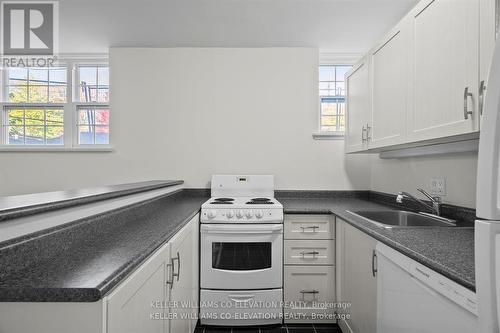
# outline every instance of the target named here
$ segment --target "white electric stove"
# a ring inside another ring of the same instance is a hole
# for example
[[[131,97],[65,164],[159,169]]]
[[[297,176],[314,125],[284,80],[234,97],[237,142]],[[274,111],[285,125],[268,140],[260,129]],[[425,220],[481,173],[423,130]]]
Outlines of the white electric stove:
[[[201,220],[200,301],[200,320],[202,324],[236,326],[274,324],[282,322],[283,280],[282,276],[283,266],[282,250],[283,246],[283,207],[274,197],[274,177],[267,175],[213,175],[211,184],[212,198],[202,205]]]

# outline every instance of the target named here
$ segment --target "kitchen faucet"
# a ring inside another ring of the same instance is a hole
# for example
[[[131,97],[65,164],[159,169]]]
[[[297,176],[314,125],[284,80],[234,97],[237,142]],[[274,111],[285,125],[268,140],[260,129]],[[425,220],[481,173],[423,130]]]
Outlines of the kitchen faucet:
[[[407,192],[402,191],[398,193],[396,200],[398,203],[402,203],[404,198],[409,198],[423,206],[431,210],[435,215],[440,216],[441,212],[442,199],[438,196],[434,197],[424,190],[420,188],[416,189],[427,197],[430,201],[431,201],[432,205],[430,205],[419,199]]]

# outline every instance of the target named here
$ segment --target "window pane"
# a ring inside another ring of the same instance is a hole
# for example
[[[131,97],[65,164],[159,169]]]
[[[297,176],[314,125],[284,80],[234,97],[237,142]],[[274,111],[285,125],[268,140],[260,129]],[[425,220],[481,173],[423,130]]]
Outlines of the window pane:
[[[92,109],[80,109],[78,115],[78,124],[94,124],[94,113]]]
[[[48,85],[48,69],[43,69],[29,68],[28,73],[29,71],[29,84],[32,85]]]
[[[14,68],[9,68],[8,72],[9,80],[9,85],[26,85],[27,83],[27,69],[25,68],[20,68],[12,67]]]
[[[95,112],[95,124],[102,125],[109,125],[109,110],[107,109],[96,109]]]
[[[39,145],[44,144],[45,127],[43,126],[26,126],[25,131],[25,136],[26,144],[29,145]]]
[[[97,68],[95,67],[90,67],[84,66],[86,67],[79,67],[79,74],[80,84],[93,85],[93,86],[97,85]]]
[[[67,83],[67,73],[66,68],[51,68],[49,74],[49,84],[52,85],[66,85]]]
[[[27,86],[10,86],[8,90],[9,90],[9,94],[8,101],[10,102],[17,103],[28,102]]]
[[[327,102],[325,103],[321,103],[321,114],[324,115],[336,115],[337,111],[337,107],[336,103],[331,103]]]
[[[337,117],[335,116],[322,116],[321,119],[321,124],[324,126],[336,126],[337,124]]]
[[[10,110],[7,112],[8,124],[11,125],[23,125],[24,123],[24,110],[20,109],[22,110]]]
[[[101,86],[108,86],[109,84],[109,67],[98,67],[98,85]]]
[[[95,134],[96,132],[95,139],[95,143],[98,144],[109,144],[109,126],[95,126]]]
[[[66,86],[50,86],[49,89],[49,102],[52,103],[65,103],[66,101]]]
[[[46,129],[46,144],[51,145],[59,145],[63,144],[63,140],[64,128],[61,126],[47,126]]]
[[[101,103],[105,103],[109,102],[109,88],[107,87],[99,87],[98,90],[97,101]]]
[[[78,127],[78,140],[79,144],[94,144],[94,129],[93,125],[90,125],[86,126],[82,125]]]
[[[325,65],[321,65],[323,66],[319,66],[319,80],[322,81],[334,81],[335,79],[335,66]]]
[[[8,129],[8,134],[7,143],[13,145],[23,145],[24,143],[24,133],[23,135],[24,127],[22,126],[9,126]]]
[[[56,125],[57,126],[61,126],[64,122],[64,114],[63,110],[46,110],[46,125],[48,126],[52,126]]]
[[[48,102],[48,87],[46,86],[29,86],[29,98],[28,102],[35,103],[44,103]]]

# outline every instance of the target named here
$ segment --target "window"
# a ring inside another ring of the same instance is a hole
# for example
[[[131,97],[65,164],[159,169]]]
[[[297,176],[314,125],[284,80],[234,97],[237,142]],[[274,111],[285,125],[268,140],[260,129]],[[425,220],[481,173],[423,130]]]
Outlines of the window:
[[[107,64],[94,61],[83,64],[73,60],[67,60],[56,67],[42,68],[34,67],[30,68],[14,67],[3,69],[2,105],[0,146],[23,147],[79,148],[90,147],[105,147],[109,145],[110,116],[109,101],[109,68]]]
[[[353,67],[346,65],[319,65],[319,92],[320,104],[319,127],[320,133],[335,136],[343,136],[345,131],[345,74]]]

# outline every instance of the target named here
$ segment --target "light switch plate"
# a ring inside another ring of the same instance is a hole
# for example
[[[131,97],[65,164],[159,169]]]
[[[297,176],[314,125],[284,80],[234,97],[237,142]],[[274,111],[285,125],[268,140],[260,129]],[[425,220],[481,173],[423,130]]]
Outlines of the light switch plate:
[[[445,196],[446,194],[446,182],[445,178],[431,178],[430,181],[430,193],[433,195],[441,196]]]

